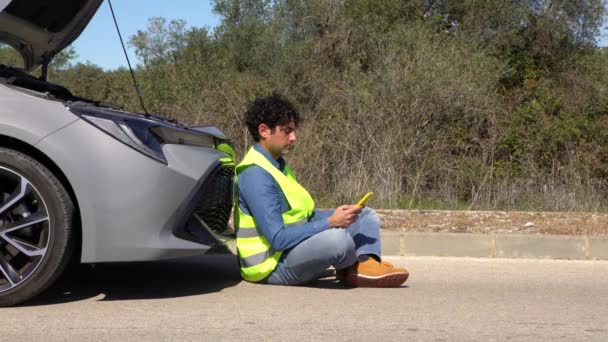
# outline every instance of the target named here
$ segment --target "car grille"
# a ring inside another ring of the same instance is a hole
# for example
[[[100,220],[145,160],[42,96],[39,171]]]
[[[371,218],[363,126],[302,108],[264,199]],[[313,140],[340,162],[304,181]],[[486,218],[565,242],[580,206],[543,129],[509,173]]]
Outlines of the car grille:
[[[223,233],[227,230],[233,203],[233,190],[234,166],[218,166],[206,180],[201,191],[199,191],[195,200],[195,208],[193,212],[215,233],[219,234]]]

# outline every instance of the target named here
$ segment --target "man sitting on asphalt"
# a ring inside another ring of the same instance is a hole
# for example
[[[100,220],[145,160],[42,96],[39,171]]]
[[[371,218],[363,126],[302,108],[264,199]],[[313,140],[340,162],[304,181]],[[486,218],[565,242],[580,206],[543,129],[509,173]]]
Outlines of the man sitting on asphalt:
[[[236,166],[238,194],[238,206],[235,211],[236,241],[242,276],[247,281],[267,284],[286,285],[297,285],[310,283],[324,275],[328,267],[334,266],[337,277],[350,286],[371,287],[398,287],[407,280],[409,272],[380,259],[380,219],[372,209],[355,205],[341,205],[335,211],[315,209],[312,197],[298,182],[283,158],[292,148],[296,140],[296,129],[300,121],[299,113],[290,102],[281,96],[276,94],[269,97],[257,98],[249,107],[245,115],[246,124],[256,143],[251,147],[241,163]]]

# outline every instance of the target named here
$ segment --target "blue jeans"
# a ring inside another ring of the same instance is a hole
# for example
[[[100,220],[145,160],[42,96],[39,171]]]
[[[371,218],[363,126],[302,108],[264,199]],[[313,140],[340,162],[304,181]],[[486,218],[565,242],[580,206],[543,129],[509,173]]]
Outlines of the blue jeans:
[[[332,266],[338,270],[346,268],[354,264],[359,258],[368,255],[380,256],[380,219],[373,209],[365,207],[355,222],[349,227],[345,229],[329,229],[312,236],[297,245],[288,251],[284,252],[276,268],[262,283],[278,285],[299,285],[308,283],[317,279],[324,275],[328,267]],[[332,215],[333,211],[324,211],[316,210],[311,221],[325,219]]]

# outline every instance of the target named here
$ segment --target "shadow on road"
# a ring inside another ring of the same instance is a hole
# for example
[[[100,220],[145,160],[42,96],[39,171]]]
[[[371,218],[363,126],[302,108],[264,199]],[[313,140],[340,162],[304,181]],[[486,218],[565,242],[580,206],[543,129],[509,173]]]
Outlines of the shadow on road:
[[[100,264],[90,267],[84,265],[60,278],[53,286],[39,296],[20,306],[31,306],[57,304],[82,300],[97,297],[104,301],[148,299],[171,298],[203,294],[217,292],[223,289],[237,285],[241,280],[237,260],[234,255],[226,254],[222,255],[206,255],[165,261]]]

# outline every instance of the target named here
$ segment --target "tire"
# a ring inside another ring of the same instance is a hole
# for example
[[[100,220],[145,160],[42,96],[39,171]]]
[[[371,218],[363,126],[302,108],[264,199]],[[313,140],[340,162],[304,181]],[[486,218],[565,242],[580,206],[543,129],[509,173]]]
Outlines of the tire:
[[[74,205],[66,190],[56,177],[42,164],[29,156],[14,150],[0,147],[0,307],[21,303],[39,294],[51,285],[61,274],[70,260],[74,248],[73,227]]]

